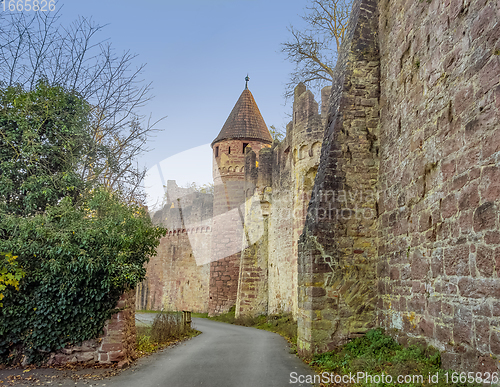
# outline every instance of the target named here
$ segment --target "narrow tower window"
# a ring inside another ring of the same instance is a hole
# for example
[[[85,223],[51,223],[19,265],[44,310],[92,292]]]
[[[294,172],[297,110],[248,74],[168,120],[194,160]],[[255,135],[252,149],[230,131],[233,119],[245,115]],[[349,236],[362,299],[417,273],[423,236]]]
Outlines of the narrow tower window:
[[[215,157],[218,157],[219,155],[219,148],[217,145],[215,148]]]
[[[228,147],[228,154],[231,154],[231,147]]]
[[[250,143],[243,143],[243,153],[245,153],[245,149],[248,145]]]

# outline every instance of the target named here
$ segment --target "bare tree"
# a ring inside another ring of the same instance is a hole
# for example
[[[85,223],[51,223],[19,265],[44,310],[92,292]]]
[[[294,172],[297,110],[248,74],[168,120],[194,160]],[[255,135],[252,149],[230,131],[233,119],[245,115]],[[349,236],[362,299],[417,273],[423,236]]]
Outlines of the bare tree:
[[[337,57],[337,52],[342,42],[349,18],[352,0],[309,0],[309,4],[306,8],[305,15],[301,17],[308,25],[303,32],[290,25],[291,40],[282,44],[282,52],[286,53],[287,59],[296,65],[294,70],[290,75],[290,81],[287,85],[286,97],[292,96],[294,87],[301,81],[312,88],[318,89],[332,82],[333,72]]]
[[[269,130],[270,134],[274,141],[276,141],[281,142],[286,136],[286,130],[285,130],[281,128],[276,128],[275,125],[270,125]]]
[[[136,56],[127,51],[118,55],[107,40],[99,40],[98,35],[104,27],[89,19],[81,17],[66,28],[59,23],[60,15],[56,13],[37,13],[29,18],[26,13],[14,13],[0,16],[0,85],[5,86],[21,85],[26,90],[32,90],[40,79],[44,79],[53,85],[59,85],[78,93],[91,105],[89,135],[92,140],[88,146],[85,159],[81,160],[81,172],[83,177],[92,182],[97,182],[122,193],[125,199],[143,201],[140,185],[145,173],[137,166],[136,158],[145,151],[148,138],[156,131],[155,126],[158,123],[144,122],[144,117],[138,115],[137,111],[151,99],[151,84],[145,82],[140,78],[145,65],[135,66]]]

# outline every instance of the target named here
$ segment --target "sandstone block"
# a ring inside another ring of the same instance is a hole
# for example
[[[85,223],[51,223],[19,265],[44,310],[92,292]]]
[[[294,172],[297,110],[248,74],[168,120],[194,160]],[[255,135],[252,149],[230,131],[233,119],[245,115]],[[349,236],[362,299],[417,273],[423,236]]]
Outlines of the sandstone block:
[[[108,352],[108,360],[112,362],[119,362],[123,360],[124,360],[125,356],[124,351],[120,350],[118,351],[112,351]]]
[[[465,244],[453,247],[449,247],[444,250],[444,270],[447,275],[470,275],[469,260],[469,246]]]
[[[497,208],[495,204],[491,202],[486,202],[477,208],[474,213],[474,231],[478,232],[480,231],[493,229],[497,223],[498,215],[499,214]]]

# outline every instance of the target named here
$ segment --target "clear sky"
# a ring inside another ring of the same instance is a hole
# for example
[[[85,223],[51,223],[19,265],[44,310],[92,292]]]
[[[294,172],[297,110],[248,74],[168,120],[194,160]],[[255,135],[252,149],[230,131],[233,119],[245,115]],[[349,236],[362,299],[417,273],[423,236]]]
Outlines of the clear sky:
[[[287,25],[300,26],[307,0],[186,0],[178,1],[140,0],[92,0],[80,1],[58,0],[57,5],[61,10],[64,23],[79,16],[92,17],[98,24],[109,24],[100,34],[100,39],[108,38],[119,53],[128,50],[138,55],[136,64],[147,63],[143,76],[146,82],[152,82],[154,98],[141,112],[147,115],[152,114],[153,120],[167,116],[157,127],[163,129],[149,146],[155,149],[143,156],[138,162],[149,169],[176,154],[210,143],[217,135],[244,88],[247,72],[250,78],[249,88],[253,94],[267,125],[274,125],[279,128],[285,127],[291,113],[290,101],[286,107],[283,96],[289,73],[293,67],[281,51],[280,43],[288,39]],[[207,146],[184,153],[168,164],[168,168],[162,168],[164,180],[173,179],[195,180],[201,184],[211,179],[210,156]],[[207,178],[189,176],[195,164],[208,173]],[[199,161],[192,162],[192,157],[197,157]]]

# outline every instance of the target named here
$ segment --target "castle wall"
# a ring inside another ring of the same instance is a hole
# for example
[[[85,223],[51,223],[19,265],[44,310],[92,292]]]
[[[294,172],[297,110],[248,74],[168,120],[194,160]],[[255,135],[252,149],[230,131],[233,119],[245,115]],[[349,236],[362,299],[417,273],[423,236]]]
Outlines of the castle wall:
[[[163,238],[161,243],[164,248],[159,250],[162,254],[163,261],[162,270],[164,274],[161,286],[163,291],[163,296],[160,303],[153,309],[158,309],[162,307],[166,310],[176,310],[174,311],[186,310],[203,313],[208,311],[209,274],[210,268],[209,262],[203,265],[198,266],[192,248],[189,248],[191,240],[199,236],[196,231],[176,230],[176,232]],[[211,239],[208,231],[200,232],[202,239],[204,234],[208,235],[207,242]],[[210,248],[208,243],[207,248]]]
[[[220,141],[214,172],[215,196],[211,216],[191,197],[180,210],[170,209],[167,218],[182,232],[159,246],[159,257],[151,259],[148,280],[137,298],[154,304],[182,300],[188,277],[207,284],[207,270],[194,273],[191,251],[206,251],[203,263],[211,261],[208,309],[211,314],[223,313],[236,303],[236,315],[291,313],[298,319],[298,347],[300,354],[309,355],[334,348],[378,325],[397,329],[400,341],[425,341],[445,351],[442,358],[444,368],[467,371],[493,371],[499,368],[500,344],[500,131],[498,122],[500,114],[500,4],[489,0],[433,0],[425,2],[401,0],[354,0],[350,21],[339,55],[331,91],[322,91],[321,115],[311,93],[302,84],[296,88],[293,115],[283,142],[265,150],[262,143],[251,143],[244,153],[242,139]],[[183,231],[187,212],[204,221],[212,243],[187,241]],[[206,294],[205,290],[197,292],[199,303]],[[180,256],[171,252],[178,247]]]
[[[331,98],[330,113],[319,168],[304,230],[299,243],[299,351],[308,354],[329,349],[375,325],[400,329],[401,341],[409,338],[422,339],[446,351],[442,358],[444,367],[460,370],[494,371],[499,367],[494,358],[500,349],[498,305],[500,293],[499,179],[500,138],[498,124],[500,65],[498,46],[500,31],[497,21],[500,9],[497,3],[485,1],[434,1],[428,2],[359,0],[354,2],[350,25],[339,56]],[[346,216],[345,209],[353,210],[361,216]],[[364,217],[368,210],[376,216]]]
[[[269,213],[271,194],[272,162],[273,150],[269,148],[262,148],[259,153],[258,162],[256,154],[251,149],[246,152],[245,166],[246,176],[246,195],[243,243],[249,246],[242,251],[240,259],[238,289],[236,307],[236,316],[256,316],[268,313],[268,271],[269,245],[268,241],[269,235]]]
[[[301,354],[306,355],[331,349],[364,332],[375,325],[376,289],[375,267],[377,256],[377,235],[376,224],[377,208],[374,192],[377,183],[378,167],[378,140],[379,55],[377,41],[378,17],[376,0],[358,0],[353,3],[350,24],[343,41],[335,72],[330,100],[328,121],[321,153],[321,160],[317,174],[305,226],[299,242],[298,275],[298,300],[299,314],[298,349]]]
[[[500,190],[500,86],[499,25],[500,7],[498,2],[481,0],[461,1],[454,0],[426,2],[381,0],[379,28],[381,56],[380,209],[379,228],[380,238],[378,274],[379,308],[379,323],[387,327],[398,328],[412,336],[421,337],[446,352],[443,356],[443,367],[472,371],[499,366],[489,355],[500,356],[500,243],[499,222]]]
[[[150,258],[148,263],[146,265],[146,277],[136,288],[136,306],[137,310],[160,310],[163,308],[164,288],[164,278],[165,276],[164,265],[168,259],[167,246],[167,241],[162,237],[156,251],[156,255]]]
[[[291,313],[296,302],[294,283],[296,268],[293,252],[293,192],[292,188],[293,184],[292,172],[293,166],[293,153],[291,145],[291,124],[289,124],[286,138],[275,150],[273,155],[272,186],[272,199],[269,220],[269,260],[268,264],[269,286],[269,314]]]
[[[288,313],[297,316],[297,259],[298,253],[297,242],[303,228],[307,206],[309,202],[318,164],[324,129],[324,114],[320,115],[313,94],[301,83],[295,90],[293,113],[293,121],[288,125],[286,138],[271,149],[262,150],[259,155],[259,167],[251,169],[247,166],[245,179],[248,184],[256,187],[247,198],[245,225],[245,231],[251,242],[248,248],[241,255],[240,277],[238,293],[237,315],[241,314],[250,315]],[[323,93],[322,109],[325,113],[330,88],[326,87]],[[253,165],[255,154],[247,154],[247,165]],[[257,234],[259,238],[251,238]]]
[[[269,265],[270,313],[274,314],[278,313],[291,312],[296,319],[298,314],[297,289],[298,289],[297,274],[298,240],[302,232],[306,216],[306,212],[319,162],[321,146],[324,134],[327,100],[329,95],[330,87],[323,89],[322,114],[320,115],[317,104],[312,93],[301,84],[295,90],[292,120],[288,127],[286,140],[275,149],[273,171],[273,201],[270,224],[269,248],[271,252]]]
[[[164,208],[153,215],[153,222],[167,228],[168,232],[166,236],[162,238],[157,249],[157,255],[150,258],[146,270],[146,278],[137,288],[137,309],[163,310],[189,310],[195,312],[207,312],[209,299],[209,282],[211,255],[213,195],[198,193],[192,190],[178,187],[173,180],[167,182],[167,200]]]

